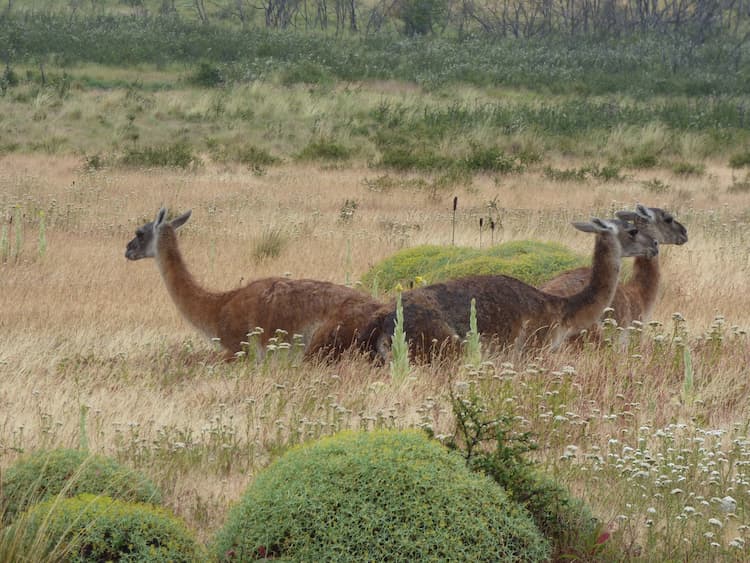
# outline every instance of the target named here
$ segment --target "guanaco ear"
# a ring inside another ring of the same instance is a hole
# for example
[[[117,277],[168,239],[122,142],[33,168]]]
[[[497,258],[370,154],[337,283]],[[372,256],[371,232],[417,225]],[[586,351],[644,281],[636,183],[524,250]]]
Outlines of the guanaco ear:
[[[188,210],[188,211],[176,218],[172,220],[170,224],[176,229],[177,229],[186,223],[191,216],[192,210]]]
[[[598,232],[604,232],[608,231],[614,233],[618,233],[618,225],[612,221],[604,220],[597,218],[592,218],[590,223],[594,224]]]
[[[584,232],[591,233],[596,232],[596,228],[592,223],[586,222],[572,222],[573,227],[579,230]]]
[[[572,223],[575,228],[581,231],[591,233],[597,233],[608,232],[617,233],[618,228],[616,224],[614,223],[597,218],[592,218],[590,222],[574,222]]]
[[[164,207],[162,207],[157,214],[156,218],[153,224],[154,228],[158,228],[165,220],[167,213],[167,209]]]
[[[636,213],[638,217],[642,219],[652,223],[656,221],[656,216],[654,212],[649,208],[640,204],[636,204]]]
[[[615,213],[617,218],[624,221],[633,222],[638,216],[637,212],[626,210],[622,210]]]

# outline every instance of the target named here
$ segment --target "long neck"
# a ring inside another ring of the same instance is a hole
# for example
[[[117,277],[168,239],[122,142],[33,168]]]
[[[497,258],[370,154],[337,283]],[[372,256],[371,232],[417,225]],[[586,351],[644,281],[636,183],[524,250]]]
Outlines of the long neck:
[[[606,233],[597,235],[594,251],[591,275],[588,285],[578,293],[569,297],[566,301],[563,325],[569,328],[587,328],[596,323],[601,316],[604,310],[611,302],[618,284],[621,255],[621,251],[619,243],[613,235]]]
[[[625,285],[626,289],[630,295],[631,301],[631,308],[634,319],[643,321],[647,321],[651,314],[656,301],[661,277],[659,261],[657,257],[649,259],[644,257],[635,257],[633,274]]]
[[[157,243],[156,260],[165,285],[171,297],[181,314],[192,324],[210,337],[217,337],[219,310],[225,299],[226,294],[209,292],[201,287],[194,279],[186,267],[179,248],[175,230],[171,225],[162,226]]]

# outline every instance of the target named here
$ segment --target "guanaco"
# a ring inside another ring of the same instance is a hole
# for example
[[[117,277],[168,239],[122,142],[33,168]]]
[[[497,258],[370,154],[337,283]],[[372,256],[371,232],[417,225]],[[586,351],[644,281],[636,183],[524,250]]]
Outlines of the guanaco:
[[[271,277],[254,280],[240,288],[221,292],[210,291],[201,287],[188,270],[178,245],[177,230],[187,222],[191,215],[191,210],[168,222],[166,208],[161,208],[153,222],[146,223],[135,231],[135,236],[127,245],[125,255],[128,260],[155,258],[165,286],[177,308],[187,321],[211,339],[218,339],[229,360],[233,359],[248,340],[248,334],[257,327],[263,330],[258,339],[259,353],[263,353],[268,340],[279,329],[302,336],[306,356],[327,355],[338,355],[355,341],[357,331],[382,304],[364,293],[348,287],[328,282],[309,279],[294,280],[282,277]]]
[[[564,297],[545,293],[518,279],[503,275],[480,275],[456,279],[408,291],[402,295],[404,327],[412,355],[423,360],[430,360],[438,349],[465,336],[470,328],[470,301],[476,299],[476,316],[478,332],[503,347],[514,346],[518,352],[529,346],[548,346],[554,350],[571,334],[587,328],[599,318],[610,303],[617,285],[621,256],[641,256],[652,257],[658,255],[658,242],[623,220],[603,220],[595,218],[588,222],[572,223],[577,230],[596,234],[591,277],[586,286],[575,294]],[[361,330],[363,345],[373,355],[384,359],[388,354],[396,315],[392,304],[377,312],[369,324]]]
[[[626,283],[619,283],[609,307],[613,309],[611,316],[619,326],[626,327],[637,321],[645,322],[649,320],[657,300],[661,276],[658,256],[635,256],[632,275]],[[619,219],[631,222],[641,231],[662,244],[684,245],[688,240],[687,229],[674,218],[672,214],[660,208],[652,208],[637,204],[635,211],[620,211],[615,214]],[[588,283],[592,273],[592,268],[582,267],[564,272],[541,286],[541,291],[561,296],[568,296],[578,292]],[[595,339],[600,337],[597,320],[589,329]]]

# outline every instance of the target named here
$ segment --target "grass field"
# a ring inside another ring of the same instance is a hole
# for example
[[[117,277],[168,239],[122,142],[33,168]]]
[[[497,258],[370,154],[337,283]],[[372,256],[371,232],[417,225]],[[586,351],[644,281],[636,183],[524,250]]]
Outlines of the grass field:
[[[521,428],[536,433],[539,465],[587,501],[613,534],[612,541],[624,560],[747,558],[744,541],[750,522],[750,496],[745,465],[750,455],[748,434],[750,297],[747,292],[750,191],[736,190],[736,171],[708,161],[703,176],[682,176],[663,168],[634,172],[619,180],[554,181],[537,168],[510,176],[481,175],[446,192],[426,191],[416,176],[360,167],[289,163],[270,167],[260,174],[238,164],[206,164],[197,170],[108,168],[86,172],[83,156],[12,153],[0,159],[0,201],[4,243],[0,277],[0,468],[9,466],[21,452],[44,447],[78,445],[83,408],[90,448],[141,469],[166,491],[166,503],[207,542],[255,473],[292,444],[347,428],[431,426],[439,436],[453,432],[448,388],[468,380],[496,411],[516,414]],[[568,223],[631,206],[637,201],[670,209],[689,229],[688,245],[662,248],[663,287],[652,325],[631,339],[631,349],[566,350],[509,364],[510,358],[490,356],[479,371],[456,366],[415,367],[405,384],[392,385],[388,371],[353,356],[333,365],[304,364],[280,357],[259,365],[222,363],[220,353],[180,318],[166,292],[153,261],[126,262],[123,251],[134,230],[164,205],[175,211],[194,210],[179,240],[193,274],[208,288],[231,288],[258,276],[285,275],[354,284],[376,262],[406,245],[450,243],[452,195],[460,197],[456,244],[478,246],[478,217],[491,213],[503,221],[496,242],[527,238],[559,241],[586,255],[592,242]],[[275,230],[279,256],[259,259],[259,246]],[[717,500],[733,496],[737,509],[729,516]],[[389,174],[388,190],[375,189],[382,174]],[[347,200],[357,202],[353,215],[343,218]],[[560,159],[561,168],[581,164]]]

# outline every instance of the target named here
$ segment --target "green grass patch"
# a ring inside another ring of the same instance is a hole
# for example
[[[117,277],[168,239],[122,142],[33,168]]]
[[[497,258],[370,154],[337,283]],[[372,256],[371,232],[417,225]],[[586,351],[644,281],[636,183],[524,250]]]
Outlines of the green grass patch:
[[[186,141],[166,144],[140,147],[128,147],[120,158],[119,163],[125,166],[142,168],[165,167],[186,168],[201,164],[200,158],[194,154],[191,146]]]
[[[352,150],[341,143],[331,138],[324,137],[311,140],[302,150],[298,156],[299,160],[314,160],[341,161],[349,159],[352,155]]]
[[[731,156],[729,162],[730,167],[735,168],[741,168],[750,165],[750,150],[746,150],[741,152],[736,153]]]
[[[379,288],[391,292],[398,284],[407,289],[417,278],[428,284],[455,278],[479,274],[503,274],[516,277],[532,285],[539,285],[563,271],[587,264],[588,260],[574,253],[557,243],[524,240],[510,242],[483,249],[449,246],[445,247],[426,245],[402,250],[373,266],[362,278],[363,285],[371,288],[376,283]]]

